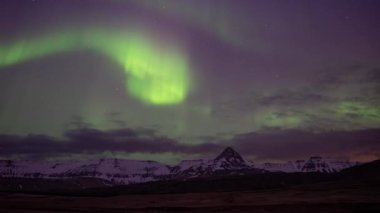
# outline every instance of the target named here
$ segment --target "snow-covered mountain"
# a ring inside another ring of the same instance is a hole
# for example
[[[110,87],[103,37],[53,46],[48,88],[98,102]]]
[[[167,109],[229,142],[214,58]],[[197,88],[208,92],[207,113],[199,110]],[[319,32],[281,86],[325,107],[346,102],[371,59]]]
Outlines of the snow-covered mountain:
[[[95,178],[107,180],[115,184],[126,184],[173,179],[185,179],[197,177],[205,177],[227,175],[235,175],[252,174],[268,172],[284,172],[288,173],[295,172],[322,172],[326,173],[337,172],[345,168],[351,167],[359,164],[358,162],[342,161],[317,157],[312,157],[307,160],[290,161],[286,163],[268,163],[258,164],[251,161],[244,160],[242,156],[230,147],[228,147],[214,159],[185,160],[174,166],[170,166],[154,161],[146,161],[115,159],[102,159],[71,162],[45,162],[23,161],[0,160],[0,177],[44,178],[56,179],[79,178]]]
[[[38,178],[63,178],[84,177],[88,177],[104,179],[111,181],[117,184],[126,184],[159,180],[170,174],[170,167],[164,164],[152,161],[123,160],[121,159],[100,159],[98,160],[93,160],[74,162],[51,163],[47,162],[19,161],[14,161],[6,160],[0,161],[0,176],[5,177],[15,177]]]
[[[285,163],[271,163],[255,164],[252,162],[250,162],[250,165],[256,168],[263,169],[270,172],[284,172],[288,173],[297,172],[316,172],[329,173],[338,172],[343,169],[358,165],[361,163],[356,162],[332,159],[325,159],[321,157],[315,156],[316,157],[311,157],[307,160],[289,161]]]
[[[321,157],[312,157],[307,161],[306,161],[302,168],[302,172],[328,172],[326,173],[338,172],[342,170],[343,169],[358,165],[361,163],[357,162],[354,162],[337,160],[333,159],[324,159]]]
[[[258,168],[271,172],[284,172],[288,173],[297,172],[302,172],[302,169],[305,162],[304,160],[298,160],[296,161],[291,161],[284,163],[265,163],[259,164],[251,163],[250,165],[256,168]]]
[[[243,159],[241,155],[234,150],[232,148],[228,147],[220,154],[214,159],[210,159],[204,160],[203,159],[197,160],[185,160],[181,162],[176,166],[172,170],[173,175],[178,178],[187,178],[204,176],[223,175],[232,175],[249,174],[256,173],[265,172],[264,170],[256,168],[249,166],[247,162]]]

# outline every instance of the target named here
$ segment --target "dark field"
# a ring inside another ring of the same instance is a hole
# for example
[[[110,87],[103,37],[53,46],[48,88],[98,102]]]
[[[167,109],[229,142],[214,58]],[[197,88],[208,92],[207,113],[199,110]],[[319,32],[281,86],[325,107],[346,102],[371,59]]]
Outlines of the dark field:
[[[232,192],[215,192],[193,193],[165,194],[125,195],[102,197],[90,197],[42,195],[14,194],[3,194],[0,196],[1,212],[110,212],[195,212],[380,212],[380,188],[365,184],[351,185],[335,185],[335,183],[320,183],[312,185],[301,185],[279,189]]]
[[[88,179],[72,180],[64,182],[47,181],[30,179],[0,179],[1,192],[0,199],[0,212],[7,212],[11,213],[20,212],[103,212],[111,213],[128,212],[253,212],[257,213],[268,212],[296,213],[301,212],[359,212],[380,212],[380,161],[367,164],[347,169],[337,174],[301,173],[286,174],[278,173],[271,173],[258,175],[237,177],[204,178],[181,181],[156,182],[123,186],[92,188],[97,184],[98,180],[89,181]],[[89,189],[73,189],[76,184],[91,183]],[[18,184],[23,184],[24,188],[21,190],[17,188]],[[36,192],[35,187],[40,188]]]

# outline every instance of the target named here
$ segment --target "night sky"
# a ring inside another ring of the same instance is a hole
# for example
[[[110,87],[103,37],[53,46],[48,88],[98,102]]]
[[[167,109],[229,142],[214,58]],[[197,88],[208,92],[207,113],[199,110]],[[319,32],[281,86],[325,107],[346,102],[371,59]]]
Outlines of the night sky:
[[[318,155],[356,160],[372,160],[380,157],[380,0],[191,0],[187,1],[171,0],[0,0],[0,159],[81,159],[107,157],[155,160],[172,164],[180,160],[217,155],[225,146],[232,146],[247,158],[260,161],[271,160],[283,161]]]

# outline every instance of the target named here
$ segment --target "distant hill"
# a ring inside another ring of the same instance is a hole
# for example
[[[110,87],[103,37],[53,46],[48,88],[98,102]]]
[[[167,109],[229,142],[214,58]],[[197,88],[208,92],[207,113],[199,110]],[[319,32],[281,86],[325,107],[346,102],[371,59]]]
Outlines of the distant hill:
[[[341,161],[319,157],[312,157],[307,160],[301,160],[284,163],[271,163],[257,164],[251,161],[247,161],[237,152],[233,148],[228,147],[214,159],[184,160],[174,167],[153,161],[146,161],[115,159],[103,159],[73,162],[48,162],[16,161],[4,160],[0,161],[0,191],[38,192],[49,193],[63,192],[71,193],[76,192],[80,193],[84,192],[92,194],[105,193],[116,194],[120,192],[125,193],[169,193],[173,192],[249,190],[284,187],[302,184],[307,184],[328,181],[333,181],[343,177],[357,177],[365,174],[379,176],[379,161],[362,165],[357,162]]]
[[[364,177],[374,179],[379,179],[380,181],[380,160],[376,160],[368,163],[366,163],[348,168],[342,170],[341,173],[343,175],[347,177]]]

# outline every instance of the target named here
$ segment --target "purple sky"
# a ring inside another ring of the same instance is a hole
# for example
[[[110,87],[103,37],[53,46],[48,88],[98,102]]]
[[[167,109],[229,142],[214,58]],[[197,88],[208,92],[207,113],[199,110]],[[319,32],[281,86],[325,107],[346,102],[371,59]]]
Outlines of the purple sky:
[[[375,0],[195,0],[187,1],[165,0],[90,0],[67,0],[63,1],[31,0],[18,1],[0,0],[0,56],[5,54],[1,48],[18,41],[38,37],[48,32],[62,29],[95,27],[104,31],[127,30],[132,26],[144,27],[185,49],[190,63],[192,79],[190,92],[183,102],[169,106],[161,106],[144,104],[126,94],[121,70],[115,63],[95,52],[87,51],[72,51],[27,61],[10,66],[0,67],[0,158],[89,158],[101,156],[113,156],[129,158],[152,159],[171,163],[183,158],[195,158],[201,156],[218,154],[226,145],[232,146],[250,158],[261,160],[269,159],[284,160],[302,158],[313,155],[364,160],[379,158],[380,94],[380,2]]]

